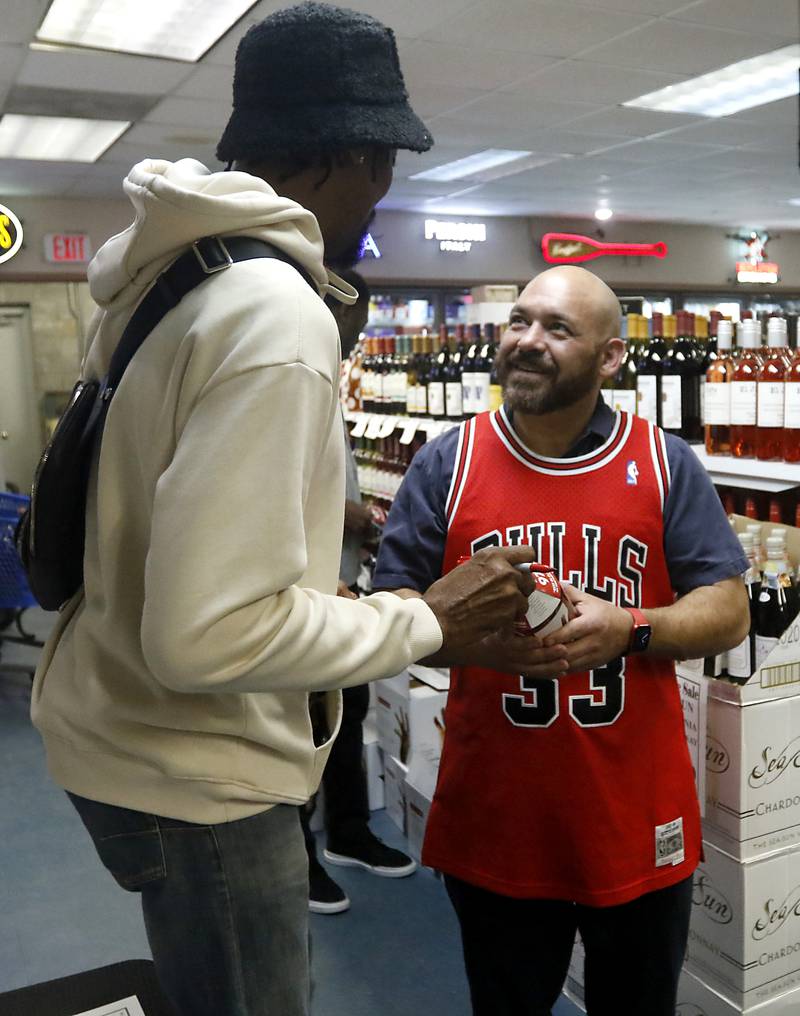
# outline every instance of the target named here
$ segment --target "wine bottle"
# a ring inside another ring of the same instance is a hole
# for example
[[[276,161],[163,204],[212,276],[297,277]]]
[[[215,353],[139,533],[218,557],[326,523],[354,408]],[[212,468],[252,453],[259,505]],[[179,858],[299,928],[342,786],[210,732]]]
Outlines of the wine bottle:
[[[475,362],[474,371],[474,401],[473,406],[476,414],[489,411],[490,404],[491,371],[494,352],[494,325],[490,323],[485,325],[483,340]]]
[[[428,413],[432,418],[443,419],[445,415],[445,373],[449,358],[447,325],[441,324],[439,334],[439,347],[431,364],[428,380]]]
[[[462,370],[461,380],[462,388],[462,414],[465,419],[474,416],[476,412],[475,372],[481,345],[481,328],[479,324],[473,324],[468,327],[464,353],[461,366]]]
[[[733,363],[730,355],[732,344],[732,322],[721,320],[717,326],[717,350],[716,357],[712,359],[706,373],[705,395],[704,400],[705,447],[708,454],[730,454],[731,390],[731,381],[733,373]]]
[[[445,373],[445,387],[446,417],[451,420],[461,420],[463,416],[462,364],[466,349],[463,325],[457,325],[455,337],[450,344],[450,354]]]
[[[502,334],[503,329],[502,326],[497,326],[495,330],[495,336],[487,353],[487,357],[490,362],[489,411],[494,412],[501,408],[503,400],[503,395],[502,386],[499,381],[496,364],[499,338]]]
[[[680,310],[677,315],[677,335],[669,347],[662,364],[662,426],[665,431],[682,437],[689,441],[699,441],[701,434],[700,401],[700,374],[702,366],[695,352],[692,339],[693,325],[693,315]]]
[[[783,454],[784,432],[786,363],[785,358],[786,341],[785,322],[778,318],[769,318],[768,323],[767,349],[761,361],[757,376],[757,412],[756,457],[763,461],[781,461]]]
[[[755,637],[758,623],[759,601],[761,589],[761,577],[755,554],[753,533],[741,532],[739,538],[742,548],[748,559],[748,567],[744,577],[750,612],[750,629],[744,640],[739,645],[728,651],[726,662],[726,671],[729,678],[737,683],[746,683],[755,668],[754,663]]]
[[[782,540],[771,536],[767,540],[766,555],[762,583],[758,603],[758,615],[755,642],[755,669],[761,668],[769,653],[774,649],[791,620],[786,594],[786,588],[781,575],[788,574],[788,566],[783,555]]]
[[[800,462],[800,345],[793,354],[785,375],[785,426],[782,443],[782,456],[785,461],[793,463]]]
[[[760,364],[756,351],[757,345],[756,323],[748,318],[740,322],[737,336],[740,352],[735,364],[731,382],[731,426],[730,430],[731,452],[735,457],[754,458],[756,449],[757,397],[757,377]]]
[[[662,363],[667,351],[663,329],[663,315],[657,312],[652,316],[652,335],[649,342],[644,343],[637,366],[637,386],[638,414],[646,420],[661,425],[661,371]]]

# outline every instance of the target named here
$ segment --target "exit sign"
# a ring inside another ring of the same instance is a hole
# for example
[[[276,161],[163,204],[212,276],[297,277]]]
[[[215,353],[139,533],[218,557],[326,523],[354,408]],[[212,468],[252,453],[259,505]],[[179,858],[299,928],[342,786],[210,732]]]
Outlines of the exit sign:
[[[47,234],[44,238],[45,259],[49,262],[56,263],[87,263],[91,258],[92,254],[91,243],[89,235],[84,233],[70,233],[66,234]]]

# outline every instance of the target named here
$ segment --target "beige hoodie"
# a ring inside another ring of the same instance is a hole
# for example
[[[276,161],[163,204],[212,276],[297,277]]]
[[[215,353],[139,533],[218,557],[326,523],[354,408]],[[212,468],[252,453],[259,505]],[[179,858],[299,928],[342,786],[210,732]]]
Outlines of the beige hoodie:
[[[43,654],[34,685],[32,716],[45,741],[51,774],[67,790],[97,800],[195,822],[223,822],[251,815],[277,802],[302,802],[316,789],[330,744],[314,749],[305,693],[339,688],[392,674],[441,646],[441,630],[427,604],[380,593],[355,602],[335,597],[343,522],[344,484],[343,437],[338,399],[339,346],[336,326],[324,303],[291,266],[270,258],[236,264],[204,281],[158,324],[131,361],[111,405],[89,492],[83,591],[64,610]],[[324,270],[322,239],[314,216],[255,177],[238,172],[211,173],[197,162],[147,160],[134,167],[124,185],[137,213],[133,225],[104,244],[89,268],[90,291],[99,306],[84,367],[84,376],[102,376],[130,314],[158,273],[196,238],[217,233],[259,236],[284,250],[306,269],[323,293],[333,290],[349,301],[355,292]],[[339,692],[328,697],[332,724],[338,725]]]

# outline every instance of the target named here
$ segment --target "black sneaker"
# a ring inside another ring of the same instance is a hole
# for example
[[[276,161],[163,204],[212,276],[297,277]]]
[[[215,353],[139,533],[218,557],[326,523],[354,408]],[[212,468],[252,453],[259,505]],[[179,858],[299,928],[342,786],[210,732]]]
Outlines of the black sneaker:
[[[346,894],[336,882],[330,877],[318,861],[309,865],[309,910],[314,913],[331,915],[344,912],[350,908],[350,901]]]
[[[416,862],[400,851],[389,847],[374,835],[371,830],[367,829],[348,840],[339,842],[333,841],[330,849],[324,849],[324,858],[332,864],[343,866],[358,867],[380,876],[397,878],[408,876],[416,870]]]

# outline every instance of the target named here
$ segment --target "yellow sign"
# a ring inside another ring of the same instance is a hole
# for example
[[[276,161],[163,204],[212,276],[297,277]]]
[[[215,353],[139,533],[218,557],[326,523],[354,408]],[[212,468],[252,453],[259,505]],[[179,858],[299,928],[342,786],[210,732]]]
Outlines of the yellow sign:
[[[23,230],[20,221],[12,211],[0,204],[0,264],[9,260],[19,251],[23,240]]]

